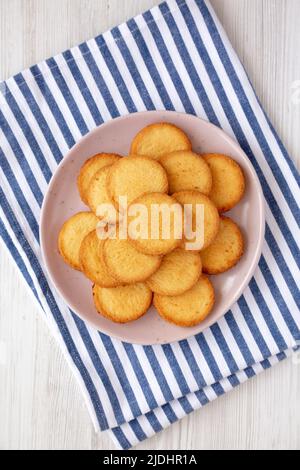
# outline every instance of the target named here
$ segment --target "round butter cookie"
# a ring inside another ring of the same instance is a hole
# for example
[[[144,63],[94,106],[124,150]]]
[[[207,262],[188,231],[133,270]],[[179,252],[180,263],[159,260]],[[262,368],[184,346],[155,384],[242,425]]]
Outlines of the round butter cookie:
[[[88,234],[96,229],[99,220],[92,212],[80,212],[73,216],[65,222],[59,234],[58,241],[58,246],[60,254],[69,265],[77,270],[81,270],[80,258],[79,257],[80,247],[83,240]]]
[[[160,193],[168,193],[168,181],[166,173],[162,166],[156,161],[147,157],[131,156],[120,160],[110,168],[110,170],[107,181],[108,192],[113,201],[118,205],[120,196],[126,196],[128,205],[137,198],[143,194],[155,192]]]
[[[196,190],[208,196],[212,188],[212,175],[209,167],[203,158],[191,151],[178,151],[162,156],[159,161],[167,173],[169,184],[169,190],[170,194],[185,190]]]
[[[150,193],[137,198],[128,209],[128,233],[130,241],[138,251],[151,255],[163,255],[172,251],[182,243],[182,227],[183,223],[182,216],[182,208],[174,198],[165,194],[157,193]],[[135,208],[137,208],[137,213],[133,213]]]
[[[146,127],[139,132],[133,140],[131,147],[131,154],[148,156],[154,159],[159,159],[162,155],[180,150],[191,150],[192,146],[190,141],[184,132],[173,124],[165,123],[156,123]]]
[[[116,239],[108,239],[104,242],[103,253],[104,261],[108,269],[112,276],[122,283],[131,284],[144,281],[150,277],[154,273],[158,270],[162,261],[162,256],[155,256],[144,254],[138,251],[128,240],[123,240],[118,238]]]
[[[245,180],[243,172],[240,166],[231,158],[227,156],[219,154],[206,154],[201,157],[207,162],[211,170],[213,183],[210,197],[216,206],[219,212],[226,212],[232,209],[243,197],[245,189]]]
[[[103,250],[104,240],[99,239],[97,235],[97,231],[95,230],[85,237],[81,245],[79,254],[82,272],[94,283],[102,287],[116,287],[120,284],[109,272],[105,264],[103,257]]]
[[[111,166],[106,166],[98,171],[93,177],[88,188],[86,192],[86,196],[88,205],[93,212],[102,220],[104,220],[108,223],[114,224],[118,222],[117,211],[114,203],[110,197],[107,190],[107,179]],[[99,208],[105,204],[109,204],[111,207],[111,211],[107,212],[103,210],[100,215]]]
[[[149,288],[154,292],[161,295],[172,296],[180,295],[192,288],[196,283],[201,275],[202,269],[201,258],[199,253],[186,251],[179,248],[164,256],[160,267],[146,282]]]
[[[181,295],[177,296],[165,296],[157,294],[154,294],[154,305],[161,317],[170,322],[183,327],[191,327],[196,325],[203,321],[209,314],[213,308],[215,296],[212,284],[206,276],[201,276],[197,283],[189,290]]]
[[[243,255],[244,247],[244,243],[242,234],[236,223],[229,218],[225,217],[221,217],[219,231],[215,239],[210,246],[201,252],[201,257],[203,265],[203,272],[213,275],[222,273],[230,269],[235,266]]]
[[[187,205],[192,205],[192,210],[191,214],[192,220],[187,216],[187,220],[191,223],[193,231],[200,230],[202,226],[201,219],[198,223],[196,217],[197,213],[196,209],[196,205],[202,205],[204,209],[204,220],[203,243],[198,246],[193,247],[189,247],[190,250],[195,251],[201,251],[210,245],[213,241],[218,233],[220,220],[218,212],[215,206],[208,197],[196,191],[184,191],[173,194],[173,196],[182,206]],[[184,244],[188,250],[187,243],[194,243],[198,240],[196,234],[190,241],[186,235]]]
[[[136,320],[145,314],[151,305],[152,299],[152,291],[143,283],[138,283],[136,284],[111,288],[104,288],[94,285],[93,290],[94,303],[98,313],[111,320],[118,323],[125,323]]]
[[[78,188],[82,201],[86,204],[88,204],[86,193],[92,178],[98,170],[108,165],[111,165],[117,161],[121,158],[119,155],[115,154],[100,153],[92,157],[85,162],[80,171],[77,181]]]

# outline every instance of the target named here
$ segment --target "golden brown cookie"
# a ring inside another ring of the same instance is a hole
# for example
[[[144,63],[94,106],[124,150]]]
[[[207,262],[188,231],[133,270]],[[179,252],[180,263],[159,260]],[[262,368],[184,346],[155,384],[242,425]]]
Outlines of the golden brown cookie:
[[[127,198],[128,205],[135,199],[144,194],[153,192],[162,193],[168,193],[168,181],[166,173],[162,166],[156,161],[147,157],[132,156],[122,159],[112,166],[109,173],[107,181],[108,193],[118,206],[120,196],[126,196]]]
[[[93,282],[102,287],[116,287],[121,284],[121,283],[111,276],[105,264],[103,257],[103,249],[104,241],[99,239],[97,235],[97,231],[95,230],[85,237],[81,245],[79,254],[82,272]]]
[[[197,210],[196,212],[197,205],[204,208],[204,221],[203,244],[196,243],[198,245],[194,247],[188,247],[187,244],[195,243],[198,241],[196,234],[190,241],[186,235],[185,240],[185,248],[194,251],[199,251],[204,249],[212,243],[218,233],[220,220],[218,212],[215,206],[208,197],[196,191],[183,191],[173,194],[173,196],[182,206],[187,205],[191,205],[192,209],[192,217],[186,217],[186,221],[192,222],[192,227],[193,231],[199,230],[200,234],[203,226],[201,217],[197,222]],[[187,206],[185,212],[188,216],[189,212]]]
[[[146,282],[148,286],[154,292],[161,295],[172,296],[180,295],[193,287],[200,277],[202,269],[201,258],[199,253],[186,251],[179,248],[164,256],[163,260],[160,267]]]
[[[240,201],[244,194],[245,188],[245,179],[241,167],[231,158],[227,156],[219,154],[206,154],[201,157],[208,163],[211,170],[213,178],[213,183],[210,197],[216,206],[219,212],[226,212],[233,208]]]
[[[230,269],[237,264],[243,254],[244,244],[242,233],[236,223],[229,218],[225,217],[221,217],[219,231],[213,243],[207,248],[201,252],[201,257],[203,265],[203,271],[208,274],[220,274]]]
[[[192,146],[190,141],[184,132],[173,124],[165,123],[156,123],[146,127],[139,132],[133,140],[130,153],[136,155],[144,155],[158,160],[164,154],[182,150],[191,150]]]
[[[94,284],[93,290],[94,302],[98,313],[111,320],[118,323],[124,323],[136,320],[145,314],[151,305],[152,299],[152,292],[145,284],[141,283],[131,285],[112,288],[102,288]]]
[[[111,166],[106,166],[98,171],[93,177],[88,188],[86,192],[86,196],[88,205],[93,212],[102,220],[104,220],[111,224],[117,223],[118,219],[117,209],[116,209],[115,205],[109,195],[107,189],[107,177],[109,173]],[[104,205],[108,205],[112,208],[108,211],[104,210]]]
[[[111,165],[117,161],[121,158],[119,155],[115,154],[100,153],[88,159],[82,167],[78,176],[77,183],[81,199],[86,204],[88,204],[86,192],[92,179],[96,172],[108,165]]]
[[[161,317],[170,322],[183,327],[191,327],[196,325],[203,321],[209,314],[213,308],[215,296],[212,284],[206,276],[201,276],[197,283],[189,290],[181,295],[177,296],[165,296],[157,294],[154,294],[154,304]]]
[[[212,188],[212,175],[209,166],[202,157],[190,151],[178,151],[162,156],[159,161],[166,171],[167,173],[169,184],[169,190],[170,194],[185,190],[196,190],[208,196]]]
[[[150,255],[163,255],[172,251],[182,243],[182,208],[175,199],[165,194],[157,193],[150,193],[137,198],[128,209],[128,233],[131,241],[137,250]]]
[[[160,266],[163,257],[144,254],[138,251],[127,239],[123,240],[119,238],[114,239],[108,239],[104,242],[103,253],[105,263],[112,276],[122,283],[131,284],[144,281],[157,271]]]
[[[81,266],[79,257],[80,247],[83,240],[90,232],[96,229],[99,220],[92,212],[79,212],[65,222],[59,234],[58,243],[59,252],[64,259],[69,265],[78,270],[81,270]]]

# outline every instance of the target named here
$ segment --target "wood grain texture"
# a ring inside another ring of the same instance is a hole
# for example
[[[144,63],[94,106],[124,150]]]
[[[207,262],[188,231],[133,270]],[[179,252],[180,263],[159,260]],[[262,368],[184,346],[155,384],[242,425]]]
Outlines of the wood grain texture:
[[[95,434],[78,387],[55,341],[51,336],[39,310],[7,253],[1,245],[0,261],[0,449],[114,449],[113,445],[106,434]],[[300,449],[300,407],[298,395],[300,387],[300,366],[289,360],[235,390],[139,446],[144,449]],[[300,0],[210,0],[245,66],[265,108],[294,160],[300,163],[300,103],[292,99],[293,84],[300,80],[299,30]],[[46,0],[0,0],[0,78],[4,79],[28,66],[97,34],[159,2],[154,0]]]

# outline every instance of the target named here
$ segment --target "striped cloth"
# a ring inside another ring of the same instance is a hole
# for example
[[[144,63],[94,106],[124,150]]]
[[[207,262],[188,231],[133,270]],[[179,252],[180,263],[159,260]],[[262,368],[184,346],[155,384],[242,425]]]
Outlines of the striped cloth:
[[[207,0],[169,0],[120,26],[57,56],[32,67],[2,83],[0,96],[1,154],[1,232],[4,242],[17,264],[60,344],[80,384],[96,430],[108,430],[119,448],[128,449],[290,355],[300,342],[299,289],[299,252],[297,244],[299,237],[299,178],[291,160],[260,105],[243,68]],[[197,115],[219,126],[239,142],[253,164],[260,179],[265,196],[267,225],[262,257],[254,276],[241,298],[219,322],[203,333],[178,343],[146,347],[123,343],[96,331],[71,312],[53,288],[42,263],[39,242],[39,221],[41,205],[52,175],[64,155],[83,135],[104,122],[121,115],[152,109],[170,109]]]

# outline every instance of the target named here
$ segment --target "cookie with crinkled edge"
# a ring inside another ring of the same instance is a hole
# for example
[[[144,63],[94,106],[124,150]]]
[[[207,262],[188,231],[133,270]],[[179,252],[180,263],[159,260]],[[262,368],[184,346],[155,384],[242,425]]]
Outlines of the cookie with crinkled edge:
[[[107,184],[108,192],[112,200],[118,205],[119,203],[119,198],[126,195],[128,205],[134,200],[140,196],[147,193],[168,193],[168,179],[165,171],[159,162],[147,157],[132,155],[128,157],[120,160],[110,168],[107,180]]]
[[[160,316],[169,322],[182,327],[192,327],[204,321],[211,312],[213,308],[215,300],[214,289],[209,279],[205,276],[201,276],[197,283],[189,290],[183,294],[178,296],[165,296],[157,294],[154,294],[154,304]]]
[[[128,235],[130,241],[138,251],[151,255],[164,255],[172,251],[182,243],[182,209],[176,200],[167,194],[155,193],[150,193],[139,197],[128,207]],[[157,217],[157,224],[152,224],[158,228],[153,234],[151,228],[151,222],[152,216],[159,208],[163,208],[162,215]],[[131,214],[133,208],[141,206],[144,210],[143,212],[147,219],[140,218],[140,211],[137,216]],[[165,209],[171,213],[169,218],[163,214]],[[135,231],[136,223],[141,230]]]
[[[125,323],[137,320],[145,314],[151,305],[152,299],[152,293],[145,283],[139,283],[130,285],[111,288],[103,288],[96,285],[93,286],[93,295],[95,306],[99,314],[117,323]]]
[[[100,169],[112,164],[119,160],[122,156],[115,154],[101,153],[95,155],[87,160],[81,168],[80,172],[77,179],[77,184],[81,199],[88,206],[88,202],[86,193],[88,189],[90,183],[93,177]]]
[[[195,252],[189,252],[179,248],[164,256],[160,267],[146,282],[148,286],[154,292],[161,295],[174,296],[182,294],[193,287],[198,280],[202,272],[202,266],[200,254]]]
[[[210,245],[213,241],[218,233],[220,221],[219,214],[214,204],[208,197],[197,191],[183,191],[173,194],[173,196],[182,206],[187,205],[191,205],[192,207],[191,216],[191,224],[194,232],[198,226],[196,218],[196,204],[202,205],[204,209],[203,242],[201,246],[193,248],[191,251],[200,251],[204,249]],[[196,243],[196,235],[192,240],[188,240],[188,236],[184,241],[183,245],[187,250],[187,243]],[[188,221],[190,218],[187,217]]]
[[[190,141],[185,133],[178,127],[172,124],[163,122],[161,123],[152,124],[142,129],[134,138],[131,145],[131,154],[144,155],[158,160],[162,155],[181,150],[191,150],[192,146]]]
[[[244,195],[245,189],[245,178],[242,170],[236,161],[226,155],[218,154],[205,154],[201,156],[208,164],[212,173],[212,180],[213,182],[210,197],[216,206],[219,212],[227,212],[237,205]]]
[[[85,276],[93,282],[102,287],[116,287],[122,284],[111,275],[108,270],[105,264],[103,257],[103,250],[104,240],[99,239],[97,235],[97,231],[95,230],[85,237],[81,245],[80,249],[79,258],[80,256],[81,269]]]
[[[81,212],[74,215],[65,222],[59,234],[58,241],[58,245],[59,251],[65,262],[75,269],[77,270],[81,270],[81,265],[79,255],[81,244],[84,238],[91,232],[96,229],[99,219],[91,212]]]
[[[119,281],[126,284],[131,284],[144,281],[147,279],[159,269],[163,257],[144,254],[138,251],[127,239],[114,238],[109,238],[104,242],[103,253],[104,261],[111,275]]]
[[[244,242],[242,233],[238,226],[234,221],[227,217],[221,217],[219,231],[215,239],[209,247],[201,252],[201,257],[203,265],[203,272],[213,275],[220,274],[227,271],[235,266],[240,260],[244,251]]]
[[[179,151],[167,154],[160,158],[160,162],[166,171],[167,173],[169,184],[169,190],[170,194],[185,190],[195,190],[207,195],[209,195],[212,188],[212,174],[208,165],[202,157],[190,151]]]

